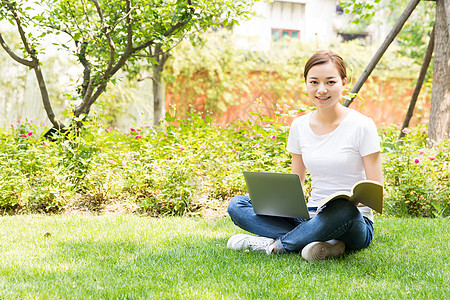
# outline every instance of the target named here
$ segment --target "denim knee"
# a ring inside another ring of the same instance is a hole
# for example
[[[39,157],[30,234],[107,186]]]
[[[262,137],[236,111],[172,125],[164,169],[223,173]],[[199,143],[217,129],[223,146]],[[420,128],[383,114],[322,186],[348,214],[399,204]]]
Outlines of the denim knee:
[[[242,195],[238,195],[238,196],[233,197],[230,201],[227,209],[228,213],[232,218],[235,216],[239,215],[239,211],[249,202],[249,198],[246,196]]]
[[[336,217],[348,220],[360,219],[360,213],[357,207],[352,203],[345,199],[337,199],[337,200],[331,202],[331,203],[327,204],[323,211],[330,215],[335,215]]]

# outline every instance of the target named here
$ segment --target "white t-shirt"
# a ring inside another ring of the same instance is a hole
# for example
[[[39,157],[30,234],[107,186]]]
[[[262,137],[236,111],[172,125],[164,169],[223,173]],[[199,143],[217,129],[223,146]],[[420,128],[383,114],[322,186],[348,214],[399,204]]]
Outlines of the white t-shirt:
[[[381,151],[379,138],[376,126],[371,119],[356,111],[351,109],[336,129],[329,133],[324,135],[316,135],[312,130],[309,124],[312,113],[296,118],[291,125],[287,146],[287,150],[296,154],[301,154],[304,163],[310,174],[312,182],[312,189],[310,198],[308,200],[308,207],[316,207],[318,202],[327,196],[339,191],[350,191],[354,184],[361,180],[366,179],[362,158],[364,156]],[[368,207],[358,207],[362,215],[373,221],[373,215],[372,210]]]

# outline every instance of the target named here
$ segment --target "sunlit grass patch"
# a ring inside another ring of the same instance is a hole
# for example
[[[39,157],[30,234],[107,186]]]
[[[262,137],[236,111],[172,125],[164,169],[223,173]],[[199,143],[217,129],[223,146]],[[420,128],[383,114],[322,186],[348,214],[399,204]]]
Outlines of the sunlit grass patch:
[[[399,219],[377,218],[375,225],[375,239],[369,248],[333,259],[316,263],[308,263],[297,254],[267,256],[261,253],[234,251],[225,248],[228,237],[241,231],[227,218],[209,219],[176,217],[150,218],[127,215],[90,217],[75,215],[43,216],[36,215],[1,217],[2,227],[0,234],[0,296],[6,299],[27,298],[59,299],[116,298],[236,299],[279,298],[291,299],[302,298],[337,299],[360,298],[387,299],[392,298],[415,299],[443,299],[449,296],[448,242],[449,238],[449,219]]]

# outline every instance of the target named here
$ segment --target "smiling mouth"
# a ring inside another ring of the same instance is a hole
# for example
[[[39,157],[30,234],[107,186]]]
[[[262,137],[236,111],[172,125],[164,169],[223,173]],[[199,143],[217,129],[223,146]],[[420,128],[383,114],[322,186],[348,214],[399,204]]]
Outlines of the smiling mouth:
[[[329,99],[331,97],[316,97],[316,99],[318,99],[320,101],[324,101]]]

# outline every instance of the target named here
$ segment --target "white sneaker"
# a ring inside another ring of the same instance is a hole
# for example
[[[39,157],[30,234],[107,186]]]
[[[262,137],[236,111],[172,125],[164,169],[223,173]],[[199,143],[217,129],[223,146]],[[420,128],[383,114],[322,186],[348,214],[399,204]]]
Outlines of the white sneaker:
[[[304,259],[308,261],[317,261],[325,259],[330,256],[338,256],[344,253],[345,249],[345,243],[341,241],[335,240],[331,240],[326,242],[314,242],[310,243],[303,248],[301,254]]]
[[[264,237],[254,236],[246,234],[237,234],[230,237],[227,243],[227,248],[235,250],[243,250],[248,249],[256,251],[262,251],[270,254],[269,250],[269,246],[270,246],[274,243],[274,239]]]

